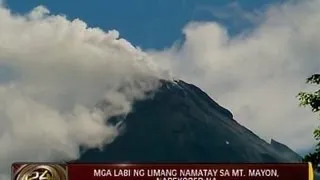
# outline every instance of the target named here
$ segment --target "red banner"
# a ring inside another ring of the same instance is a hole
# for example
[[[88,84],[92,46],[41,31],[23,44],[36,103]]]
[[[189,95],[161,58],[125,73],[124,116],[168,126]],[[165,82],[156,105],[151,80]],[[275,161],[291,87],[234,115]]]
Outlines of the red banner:
[[[313,171],[310,163],[300,164],[69,164],[65,165],[57,164],[25,164],[19,163],[12,166],[14,180],[86,180],[126,180],[124,179],[131,180],[313,180]]]

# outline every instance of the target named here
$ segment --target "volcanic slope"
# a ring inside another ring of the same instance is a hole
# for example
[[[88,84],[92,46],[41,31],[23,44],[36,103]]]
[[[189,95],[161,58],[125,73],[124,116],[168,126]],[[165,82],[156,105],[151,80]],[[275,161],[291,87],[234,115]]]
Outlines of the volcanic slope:
[[[243,126],[233,119],[232,113],[218,104],[199,88],[191,84],[180,80],[173,82],[163,81],[161,87],[156,91],[152,97],[134,104],[133,111],[125,117],[113,117],[110,122],[123,121],[125,129],[121,136],[117,137],[114,142],[101,149],[92,149],[85,151],[77,162],[83,162],[142,163],[153,163],[178,162],[217,163],[270,162],[297,162],[301,161],[300,156],[283,144],[279,149],[280,143],[276,146],[268,143]],[[100,109],[107,105],[102,102],[98,106]]]

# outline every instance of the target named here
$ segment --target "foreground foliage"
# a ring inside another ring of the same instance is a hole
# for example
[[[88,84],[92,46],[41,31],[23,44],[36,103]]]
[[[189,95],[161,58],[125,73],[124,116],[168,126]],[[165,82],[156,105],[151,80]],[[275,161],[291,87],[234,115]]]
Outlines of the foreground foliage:
[[[320,109],[320,89],[314,92],[299,92],[298,97],[300,102],[300,106],[309,107],[311,108],[312,112],[317,113],[319,113]],[[312,163],[314,167],[318,167],[320,163],[320,127],[319,127],[314,130],[313,135],[317,142],[316,147],[314,152],[308,154],[304,157],[303,161]],[[306,83],[311,84],[320,85],[320,74],[315,74],[308,78],[307,79]]]

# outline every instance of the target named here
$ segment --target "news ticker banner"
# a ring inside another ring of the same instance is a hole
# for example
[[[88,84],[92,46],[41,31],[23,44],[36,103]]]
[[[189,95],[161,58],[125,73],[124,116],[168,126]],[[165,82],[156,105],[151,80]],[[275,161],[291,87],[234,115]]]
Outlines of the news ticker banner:
[[[12,179],[15,180],[108,180],[189,180],[314,180],[314,175],[311,163],[291,164],[52,164],[30,163],[16,163],[12,165]]]

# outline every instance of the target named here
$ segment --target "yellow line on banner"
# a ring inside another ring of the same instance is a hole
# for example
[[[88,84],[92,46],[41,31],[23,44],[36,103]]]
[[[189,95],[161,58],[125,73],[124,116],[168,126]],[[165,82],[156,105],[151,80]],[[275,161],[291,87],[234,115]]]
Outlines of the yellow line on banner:
[[[313,167],[311,162],[308,162],[308,180],[314,180],[314,174]]]

